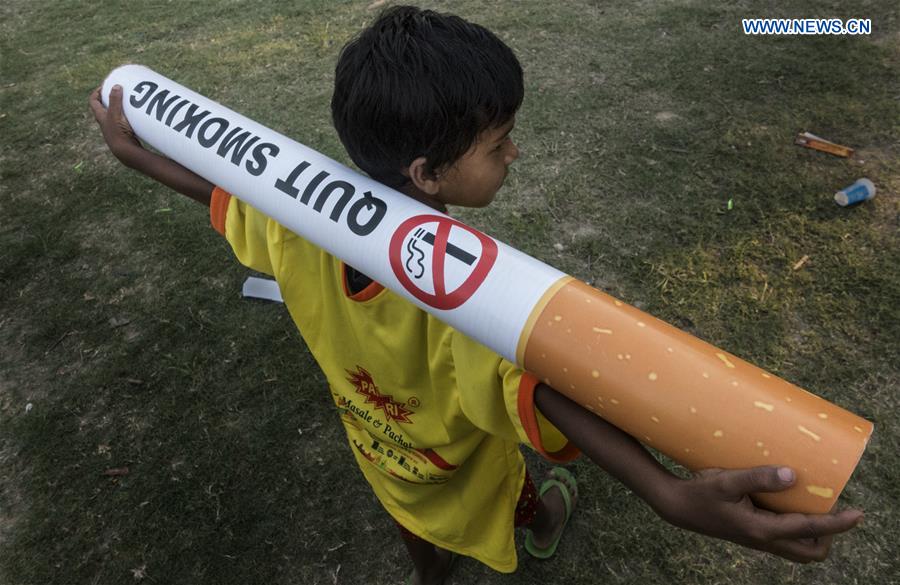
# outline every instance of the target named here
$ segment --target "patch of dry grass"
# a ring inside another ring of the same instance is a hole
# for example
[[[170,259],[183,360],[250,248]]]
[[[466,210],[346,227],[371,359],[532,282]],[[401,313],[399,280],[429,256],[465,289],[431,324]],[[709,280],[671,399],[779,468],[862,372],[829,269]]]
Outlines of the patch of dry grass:
[[[397,583],[408,573],[408,564],[392,523],[377,504],[352,459],[321,375],[282,308],[239,299],[244,273],[211,230],[202,209],[121,168],[106,152],[86,107],[86,96],[115,65],[140,61],[251,117],[346,163],[328,117],[332,70],[340,45],[372,17],[371,2],[80,3],[12,1],[0,6],[0,180],[0,546],[0,581],[7,583]],[[557,556],[547,563],[523,557],[516,575],[499,575],[471,561],[460,562],[451,583],[888,583],[900,573],[895,547],[900,441],[893,419],[900,408],[900,285],[898,107],[898,19],[889,1],[875,0],[859,7],[798,3],[672,1],[619,4],[584,2],[428,3],[494,28],[516,50],[526,70],[527,95],[514,136],[523,153],[492,208],[456,214],[517,247],[873,420],[877,432],[842,501],[868,510],[864,526],[838,541],[827,564],[799,566],[668,527],[623,487],[583,460],[573,466],[581,481],[582,499]],[[876,31],[871,37],[746,38],[739,31],[740,17],[798,15],[872,17]],[[791,139],[805,129],[858,148],[847,161],[797,148]],[[837,208],[832,192],[865,174],[880,187],[876,199],[855,209]],[[535,477],[544,464],[528,455]],[[123,466],[127,475],[109,476],[103,472]]]

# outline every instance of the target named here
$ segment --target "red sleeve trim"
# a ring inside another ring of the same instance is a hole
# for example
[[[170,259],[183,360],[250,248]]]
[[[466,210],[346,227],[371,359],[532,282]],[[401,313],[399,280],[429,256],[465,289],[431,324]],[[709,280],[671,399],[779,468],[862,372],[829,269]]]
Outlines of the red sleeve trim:
[[[558,451],[550,453],[546,451],[542,443],[540,429],[534,403],[534,392],[539,381],[532,373],[524,372],[520,382],[517,407],[520,420],[530,442],[537,452],[547,459],[553,462],[564,463],[573,460],[580,454],[580,450],[568,440],[565,446]]]
[[[347,283],[347,267],[345,263],[341,262],[341,279],[345,296],[351,300],[358,302],[364,302],[374,298],[384,290],[383,286],[373,280],[366,288],[352,295]]]
[[[210,205],[210,218],[213,228],[223,236],[225,236],[226,221],[226,217],[231,197],[231,194],[217,186],[216,186],[212,193]]]

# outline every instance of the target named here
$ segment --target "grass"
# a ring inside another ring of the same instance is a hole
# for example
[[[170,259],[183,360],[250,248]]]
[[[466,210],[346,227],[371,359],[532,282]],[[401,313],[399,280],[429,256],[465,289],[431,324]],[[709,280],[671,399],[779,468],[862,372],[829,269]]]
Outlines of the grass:
[[[118,63],[139,61],[287,135],[346,162],[327,115],[332,71],[339,47],[376,13],[369,2],[10,2],[0,7],[0,173],[0,582],[14,584],[188,583],[193,584],[398,583],[409,570],[391,522],[367,488],[348,449],[321,375],[282,307],[242,300],[237,292],[246,274],[208,227],[203,209],[120,167],[106,151],[86,106],[86,96]],[[899,19],[888,0],[866,0],[848,9],[838,2],[581,2],[428,3],[495,29],[517,52],[526,70],[527,95],[515,137],[524,154],[492,208],[456,214],[500,239],[876,422],[876,434],[841,503],[866,509],[866,524],[836,542],[829,562],[802,567],[668,527],[623,487],[583,461],[574,465],[583,486],[581,504],[555,560],[540,564],[522,555],[516,575],[499,575],[469,560],[459,564],[454,583],[896,583],[900,436],[893,422],[900,405],[900,237]],[[739,32],[741,17],[871,17],[875,33],[862,37],[748,37]],[[858,148],[853,160],[844,160],[792,146],[793,135],[805,129]],[[864,175],[880,188],[877,198],[852,210],[834,206],[830,194]],[[103,475],[108,470],[128,466],[128,475]]]

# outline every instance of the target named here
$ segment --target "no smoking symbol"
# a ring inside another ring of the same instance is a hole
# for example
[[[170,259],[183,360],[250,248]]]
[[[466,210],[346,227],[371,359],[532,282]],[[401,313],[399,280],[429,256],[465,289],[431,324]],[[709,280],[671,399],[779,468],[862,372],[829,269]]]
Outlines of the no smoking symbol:
[[[434,308],[445,310],[455,309],[465,303],[475,292],[484,281],[496,260],[498,248],[496,242],[484,234],[449,217],[436,215],[422,215],[409,218],[401,224],[392,236],[389,249],[389,257],[392,268],[401,285],[416,298]]]

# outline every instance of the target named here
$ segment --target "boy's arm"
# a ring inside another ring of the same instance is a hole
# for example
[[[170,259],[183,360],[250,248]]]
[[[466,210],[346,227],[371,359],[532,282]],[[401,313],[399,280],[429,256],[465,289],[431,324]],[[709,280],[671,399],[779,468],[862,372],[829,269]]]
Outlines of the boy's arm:
[[[805,562],[825,559],[829,552],[832,535],[854,528],[862,519],[863,515],[858,509],[823,515],[779,514],[756,507],[749,496],[753,493],[782,491],[794,483],[794,473],[788,468],[772,466],[733,470],[713,469],[702,470],[690,479],[682,479],[670,473],[637,440],[542,383],[535,390],[534,400],[543,415],[549,420],[596,464],[615,477],[648,503],[662,518],[679,527],[772,553],[794,561]]]
[[[209,206],[214,185],[176,162],[144,149],[134,133],[124,115],[122,105],[122,87],[117,85],[112,88],[109,98],[109,109],[103,106],[101,99],[101,88],[97,88],[89,98],[90,107],[101,129],[104,138],[110,150],[123,164],[140,172],[180,193]]]

